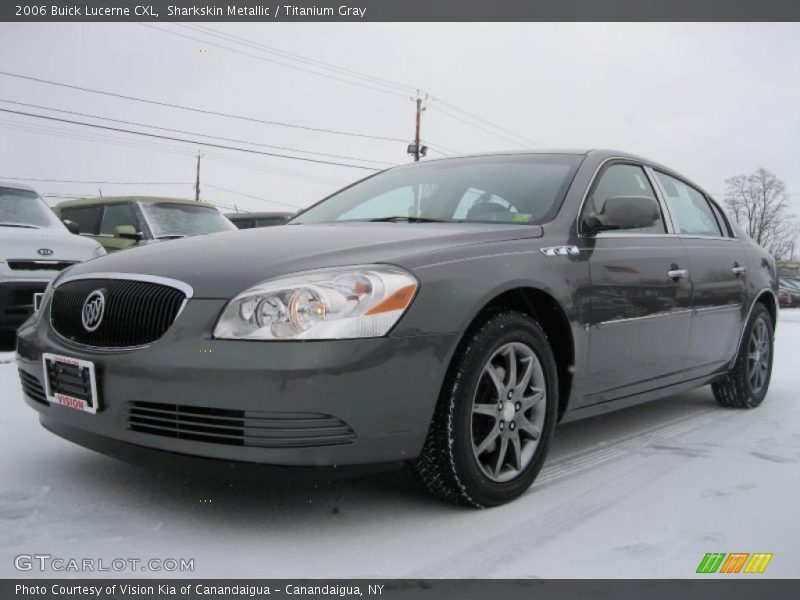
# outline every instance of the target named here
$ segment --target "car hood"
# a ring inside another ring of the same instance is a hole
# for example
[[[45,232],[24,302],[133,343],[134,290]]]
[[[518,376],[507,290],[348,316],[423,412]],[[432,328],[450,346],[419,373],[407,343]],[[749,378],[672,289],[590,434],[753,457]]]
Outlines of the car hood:
[[[106,272],[147,274],[176,279],[192,286],[196,298],[227,298],[265,279],[294,272],[334,266],[374,263],[391,263],[403,265],[407,258],[452,247],[542,236],[542,227],[528,225],[469,223],[356,223],[292,225],[226,232],[171,241],[117,252],[71,269],[69,275]]]
[[[94,257],[94,252],[101,245],[93,240],[72,234],[65,229],[49,228],[32,228],[0,227],[0,260],[16,259],[27,260],[44,260],[85,261]],[[41,254],[38,250],[43,250],[46,254]],[[46,253],[47,249],[53,253]]]

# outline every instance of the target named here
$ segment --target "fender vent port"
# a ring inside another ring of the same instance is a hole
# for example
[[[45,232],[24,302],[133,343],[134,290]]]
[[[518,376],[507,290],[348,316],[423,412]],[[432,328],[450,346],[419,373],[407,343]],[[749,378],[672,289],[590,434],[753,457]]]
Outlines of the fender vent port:
[[[129,430],[154,435],[209,443],[270,448],[299,448],[346,444],[354,442],[356,437],[351,428],[338,418],[328,415],[312,413],[302,413],[246,411],[135,401],[128,404],[127,422]]]

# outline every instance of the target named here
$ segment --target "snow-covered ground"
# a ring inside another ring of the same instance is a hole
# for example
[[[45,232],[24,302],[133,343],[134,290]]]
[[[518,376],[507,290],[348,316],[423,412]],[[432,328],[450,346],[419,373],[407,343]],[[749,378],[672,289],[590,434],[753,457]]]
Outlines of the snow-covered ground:
[[[136,468],[70,444],[44,431],[22,400],[12,353],[0,354],[0,403],[0,577],[21,576],[13,567],[13,557],[22,553],[46,553],[64,558],[170,557],[195,558],[195,575],[205,577],[561,577],[692,577],[705,552],[774,552],[774,557],[762,577],[800,577],[800,402],[800,310],[781,310],[772,385],[765,403],[755,411],[724,410],[716,405],[708,387],[610,415],[559,427],[549,460],[533,488],[516,503],[482,512],[454,507],[427,498],[404,471],[350,481],[272,486],[266,483],[202,481]]]

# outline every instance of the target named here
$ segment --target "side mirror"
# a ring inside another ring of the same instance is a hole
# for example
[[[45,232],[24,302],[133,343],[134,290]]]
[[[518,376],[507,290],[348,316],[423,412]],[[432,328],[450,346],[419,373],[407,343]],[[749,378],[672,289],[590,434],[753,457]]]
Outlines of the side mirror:
[[[73,221],[66,219],[61,220],[71,234],[80,235],[79,225]]]
[[[654,198],[642,196],[616,196],[607,199],[600,214],[587,216],[583,221],[584,233],[592,235],[600,231],[611,230],[617,230],[636,229],[649,227],[660,220],[661,216],[659,205]]]
[[[130,225],[123,225],[115,227],[114,232],[114,236],[117,238],[129,240],[137,241],[141,240],[143,236],[141,232],[138,232],[134,226]]]

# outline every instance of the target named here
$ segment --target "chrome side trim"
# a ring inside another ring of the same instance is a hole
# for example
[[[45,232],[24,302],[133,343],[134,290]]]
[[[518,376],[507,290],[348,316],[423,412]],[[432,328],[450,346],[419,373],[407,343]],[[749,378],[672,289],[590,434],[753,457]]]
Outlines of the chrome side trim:
[[[742,306],[740,303],[735,305],[722,305],[706,307],[696,308],[693,310],[697,313],[701,313],[718,312],[734,310],[741,310]]]
[[[748,324],[752,315],[753,310],[758,300],[765,292],[769,292],[770,296],[772,297],[775,309],[775,314],[778,315],[780,310],[779,302],[775,293],[771,288],[764,288],[755,294],[746,318],[744,321],[738,344],[733,355],[728,364],[731,369],[740,351]]]
[[[647,320],[684,315],[693,313],[693,309],[684,309],[677,311],[661,312],[638,317],[624,318],[599,322],[594,325],[598,328]]]
[[[151,275],[132,273],[110,272],[94,272],[87,273],[68,275],[58,280],[54,286],[56,288],[65,283],[78,280],[99,279],[129,280],[146,282],[163,285],[177,289],[181,291],[185,294],[187,300],[193,297],[193,288],[184,282],[169,278]]]

